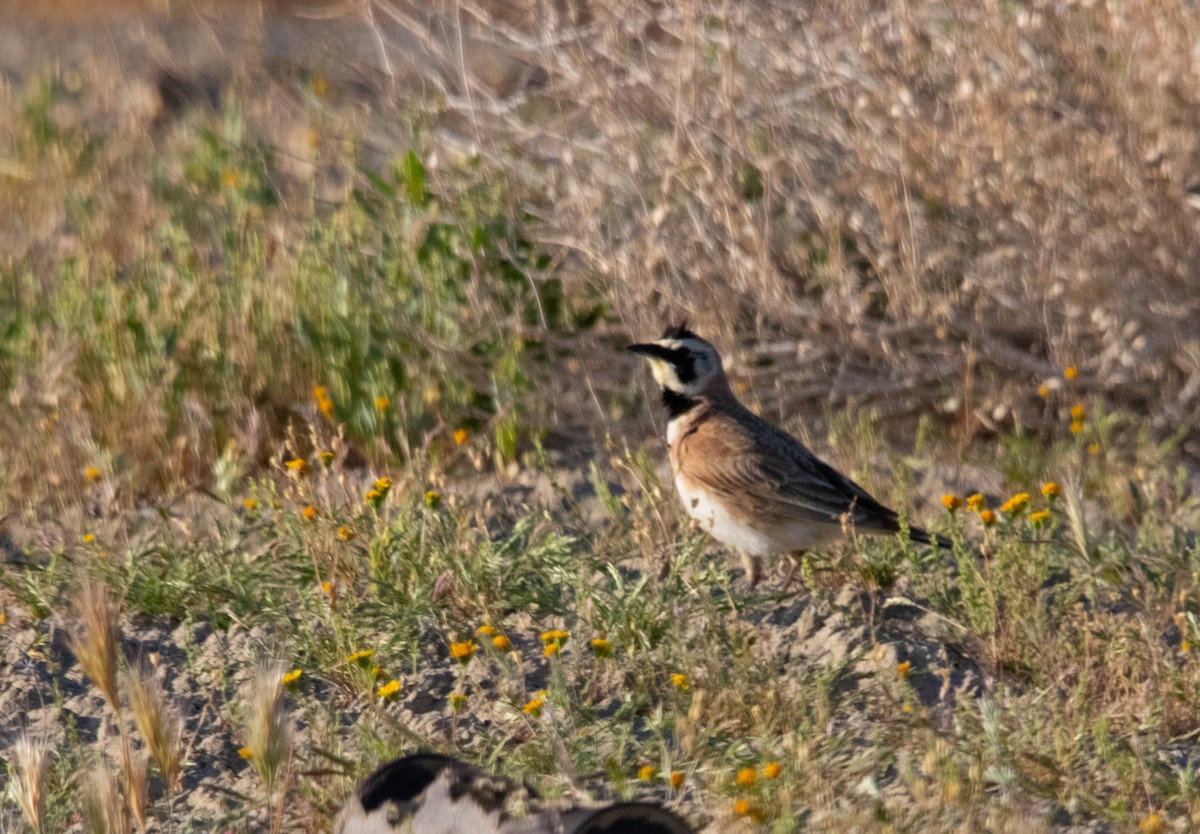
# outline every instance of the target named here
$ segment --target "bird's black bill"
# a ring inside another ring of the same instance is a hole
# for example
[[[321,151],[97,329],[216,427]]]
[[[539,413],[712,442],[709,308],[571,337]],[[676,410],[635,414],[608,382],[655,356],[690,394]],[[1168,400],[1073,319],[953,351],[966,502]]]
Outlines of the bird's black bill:
[[[656,358],[666,361],[673,361],[677,351],[655,343],[640,343],[628,345],[626,349],[637,354],[649,357]]]

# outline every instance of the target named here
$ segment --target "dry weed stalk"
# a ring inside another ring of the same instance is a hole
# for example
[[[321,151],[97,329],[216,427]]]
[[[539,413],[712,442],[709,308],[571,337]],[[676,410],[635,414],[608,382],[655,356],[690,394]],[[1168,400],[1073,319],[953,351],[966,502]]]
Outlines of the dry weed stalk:
[[[131,827],[119,783],[110,769],[107,760],[99,762],[84,774],[81,787],[81,813],[84,829],[89,834],[129,834]]]
[[[182,722],[178,711],[167,702],[165,693],[153,669],[143,662],[138,662],[129,671],[127,677],[127,689],[130,706],[136,726],[146,742],[147,747],[165,781],[168,794],[177,787],[182,755]]]
[[[269,806],[272,801],[276,790],[280,769],[289,758],[291,749],[291,721],[284,704],[285,695],[282,682],[282,669],[275,665],[265,664],[260,666],[244,692],[244,701],[247,705],[245,716],[245,739],[251,754],[250,761],[264,784]]]
[[[49,746],[44,739],[31,737],[28,733],[23,733],[16,743],[13,750],[13,763],[9,767],[9,776],[13,793],[29,825],[36,834],[43,834],[45,822],[46,776],[49,757]]]
[[[103,583],[95,580],[87,580],[81,587],[73,607],[78,619],[69,632],[69,646],[86,674],[100,691],[115,714],[120,715],[120,705],[118,683],[118,648],[120,636],[117,609]]]

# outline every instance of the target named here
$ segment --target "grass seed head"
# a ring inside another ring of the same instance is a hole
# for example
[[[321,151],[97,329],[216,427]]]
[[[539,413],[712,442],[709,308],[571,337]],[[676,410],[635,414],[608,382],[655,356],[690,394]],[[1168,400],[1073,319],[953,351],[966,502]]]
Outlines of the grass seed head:
[[[117,609],[102,582],[88,579],[81,587],[75,602],[74,609],[77,619],[68,636],[69,646],[85,673],[100,691],[114,712],[119,712],[120,706],[118,686],[118,646],[120,638]]]
[[[135,724],[142,735],[150,753],[169,787],[173,789],[177,785],[182,755],[182,723],[178,711],[168,703],[160,681],[147,663],[139,662],[128,672],[127,685],[128,697]]]
[[[256,671],[243,695],[245,706],[245,737],[247,745],[252,754],[250,760],[263,783],[269,796],[273,795],[276,787],[280,769],[289,756],[291,749],[291,720],[286,708],[282,679],[283,669],[273,665],[263,665]]]
[[[12,762],[9,766],[9,778],[12,792],[32,830],[38,834],[44,831],[45,822],[46,776],[49,760],[49,746],[44,740],[25,733],[17,740],[12,752]]]
[[[130,823],[121,792],[119,783],[106,762],[99,762],[84,774],[81,786],[81,814],[84,831],[88,834],[130,834]]]

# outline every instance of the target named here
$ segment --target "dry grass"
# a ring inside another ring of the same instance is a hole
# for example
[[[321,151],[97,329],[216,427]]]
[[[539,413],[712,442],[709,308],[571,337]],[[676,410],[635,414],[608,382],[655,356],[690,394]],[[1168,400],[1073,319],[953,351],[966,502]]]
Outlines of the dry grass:
[[[10,789],[28,824],[35,834],[42,834],[46,824],[47,773],[51,751],[50,745],[43,739],[35,738],[24,732],[14,745],[9,770]]]
[[[11,523],[19,557],[0,563],[0,608],[32,636],[0,644],[23,661],[59,620],[73,621],[69,645],[121,730],[120,768],[84,779],[45,779],[50,824],[82,810],[87,829],[116,831],[209,820],[189,774],[231,790],[213,816],[237,833],[325,824],[354,779],[382,758],[419,746],[447,749],[558,793],[662,797],[718,828],[763,820],[777,831],[1036,831],[1069,824],[1142,832],[1200,826],[1196,715],[1200,714],[1200,594],[1195,463],[1200,415],[1199,215],[1187,203],[1200,163],[1200,110],[1191,45],[1200,40],[1200,13],[1189,4],[697,3],[636,7],[603,0],[566,14],[455,2],[418,15],[426,49],[452,34],[420,95],[391,77],[354,86],[311,73],[268,72],[244,43],[230,44],[216,105],[198,93],[176,113],[120,71],[94,77],[67,61],[0,96],[0,331],[0,525]],[[657,470],[662,450],[638,442],[655,418],[646,381],[618,347],[686,314],[724,348],[741,394],[767,417],[796,424],[874,491],[960,542],[949,562],[900,542],[855,542],[804,567],[813,589],[803,600],[746,595],[720,553],[692,534]],[[118,692],[121,628],[132,641],[147,620],[184,632],[165,678],[127,663],[126,716]],[[485,36],[541,68],[501,95],[470,75],[469,57]],[[943,512],[937,499],[949,482],[998,510],[1004,496],[1031,492],[1034,505],[1017,513]],[[99,737],[64,735],[55,761],[118,762]],[[376,33],[387,42],[390,4],[374,3]],[[973,669],[976,691],[950,691],[961,668]],[[561,630],[571,638],[549,654],[537,635]],[[287,687],[265,655],[303,672]],[[165,804],[147,775],[151,758],[165,780]],[[210,633],[217,648],[192,646],[191,627]],[[908,610],[926,632],[888,620]],[[572,467],[587,455],[590,491]]]
[[[143,661],[133,665],[127,676],[127,688],[130,710],[136,726],[144,739],[148,750],[165,782],[168,792],[178,787],[182,754],[182,723],[177,710],[167,702],[166,695],[156,674],[149,664]]]
[[[78,614],[70,628],[68,642],[82,669],[101,693],[115,716],[119,719],[122,711],[118,683],[118,658],[120,637],[119,614],[106,585],[98,580],[85,580],[80,587],[72,609]]]

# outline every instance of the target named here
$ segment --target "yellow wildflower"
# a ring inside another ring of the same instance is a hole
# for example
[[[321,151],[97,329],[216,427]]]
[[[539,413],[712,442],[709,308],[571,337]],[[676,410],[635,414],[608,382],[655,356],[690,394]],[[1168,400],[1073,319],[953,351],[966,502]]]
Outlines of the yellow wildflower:
[[[1187,654],[1190,650],[1190,644],[1188,640],[1182,639],[1180,643],[1180,652]]]
[[[328,397],[328,390],[325,386],[319,385],[314,385],[312,389],[312,394],[314,399],[319,400]]]
[[[1079,420],[1072,420],[1069,427],[1072,434],[1081,434],[1084,430],[1085,427],[1083,421]]]
[[[599,658],[606,658],[610,656],[612,652],[612,646],[611,642],[603,638],[594,638],[591,642],[594,654]]]
[[[302,674],[302,669],[296,668],[283,674],[281,680],[284,686],[289,686],[299,680]]]
[[[907,679],[911,671],[911,662],[906,660],[897,664],[897,675],[902,680]]]
[[[425,492],[424,499],[426,506],[435,511],[439,506],[441,501],[441,495],[437,492],[433,490]]]
[[[684,785],[685,775],[682,771],[672,771],[669,776],[669,783],[672,789],[678,790]]]
[[[549,643],[544,646],[544,656],[551,657],[558,655],[561,650],[561,644],[555,643]]]
[[[323,593],[329,596],[333,596],[333,586],[331,582],[327,581],[323,581],[320,586]]]
[[[450,655],[461,664],[466,665],[472,658],[478,646],[471,640],[455,642],[450,643]]]
[[[102,476],[100,469],[94,466],[88,466],[83,471],[83,475],[88,481],[95,482],[99,481]]]
[[[969,509],[974,511],[978,511],[984,508],[986,501],[985,497],[979,493],[974,493],[966,499],[966,504]]]
[[[1030,514],[1029,521],[1036,526],[1041,526],[1049,520],[1051,513],[1047,510],[1042,510]]]
[[[906,714],[912,712],[912,705],[906,703],[901,706],[901,711]]]
[[[376,691],[378,697],[385,699],[392,700],[396,697],[399,692],[401,687],[400,683],[396,678],[379,686]]]
[[[377,665],[373,665],[370,670],[373,678],[377,680],[382,678],[385,676],[385,672],[383,668]]]
[[[773,761],[765,765],[762,770],[764,777],[768,779],[775,779],[779,777],[782,769],[780,763]]]
[[[569,632],[562,630],[552,630],[541,633],[539,639],[545,644],[556,644],[560,646],[566,643],[569,639]]]
[[[247,747],[242,747],[237,750],[239,756],[244,759],[247,760],[251,759],[253,755],[253,751]]]
[[[1050,387],[1045,383],[1041,383],[1038,388],[1038,396],[1044,399],[1049,396],[1051,391]]]
[[[335,408],[333,400],[327,397],[317,399],[318,410],[327,418],[332,417]]]
[[[388,476],[381,476],[375,480],[374,485],[373,483],[374,488],[384,493],[388,492],[394,484]]]
[[[302,476],[308,473],[310,467],[305,459],[299,457],[286,461],[285,465],[290,471],[298,476]]]
[[[462,710],[467,705],[468,699],[468,694],[454,692],[449,695],[449,702],[453,711],[457,712]]]
[[[376,411],[385,412],[390,406],[390,398],[382,395],[376,397],[374,403]]]
[[[506,635],[501,634],[493,636],[492,643],[495,649],[502,652],[506,652],[511,651],[512,647],[511,640]]]
[[[324,100],[328,94],[328,79],[323,75],[314,73],[310,77],[310,87],[314,95],[319,99]]]
[[[315,507],[310,505],[304,507],[302,514],[306,520],[311,521],[317,517],[318,513]]]
[[[1101,450],[1101,446],[1099,442],[1094,441],[1088,445],[1087,450],[1089,454],[1094,456],[1099,454]]]
[[[459,428],[453,432],[453,437],[455,444],[460,446],[466,444],[469,439],[469,432],[464,428]]]
[[[324,450],[319,453],[319,457],[323,465],[327,468],[331,466],[336,456],[334,452],[329,450]]]
[[[1061,495],[1061,487],[1055,482],[1052,481],[1042,484],[1041,491],[1044,497],[1051,499]]]
[[[647,764],[638,769],[637,776],[639,780],[648,782],[654,778],[656,773],[656,768],[652,765]]]
[[[498,633],[495,627],[487,624],[485,624],[478,627],[476,631],[477,634],[490,637]]]
[[[1030,493],[1019,493],[1014,495],[1010,498],[1001,506],[1000,511],[1012,515],[1016,515],[1023,511],[1027,506],[1030,500]]]
[[[755,784],[757,777],[757,771],[753,768],[741,768],[737,774],[736,781],[738,785],[747,787]]]
[[[995,512],[989,509],[985,509],[980,512],[980,518],[985,526],[991,526],[996,522],[997,516]]]
[[[682,673],[674,673],[670,676],[672,684],[679,690],[684,691],[689,690],[690,684],[688,676]]]
[[[252,497],[249,497],[244,499],[242,503],[244,508],[248,511],[253,511],[257,509],[258,503],[256,499]]]
[[[372,506],[377,507],[382,501],[383,495],[379,490],[371,489],[364,494],[364,501]]]
[[[220,180],[223,187],[230,188],[236,188],[241,180],[240,173],[233,169],[223,169],[220,174]]]
[[[362,664],[363,661],[368,661],[373,658],[376,652],[372,649],[365,649],[354,652],[346,658],[346,662],[350,664]]]
[[[1085,406],[1081,403],[1076,403],[1071,409],[1070,414],[1073,421],[1082,421],[1086,415],[1086,411]]]
[[[1072,365],[1065,368],[1063,372],[1064,378],[1069,381],[1076,379],[1078,375],[1078,370],[1076,366]]]
[[[355,531],[347,526],[343,525],[338,527],[337,532],[338,538],[344,541],[348,542],[352,540],[356,537]]]
[[[84,544],[90,544],[94,542],[96,537],[91,533],[87,533],[83,535],[82,540]]]
[[[1167,829],[1166,824],[1162,816],[1157,812],[1153,812],[1139,822],[1138,828],[1141,834],[1163,834]]]
[[[734,802],[733,809],[733,813],[737,816],[742,816],[747,817],[756,822],[761,822],[763,816],[761,811],[750,803],[749,799],[739,798]]]
[[[943,505],[948,511],[952,513],[958,510],[963,504],[962,499],[955,495],[951,494],[946,494],[942,496],[941,501]]]
[[[544,700],[539,697],[535,697],[526,703],[522,708],[523,712],[534,717],[539,717],[544,705]]]

